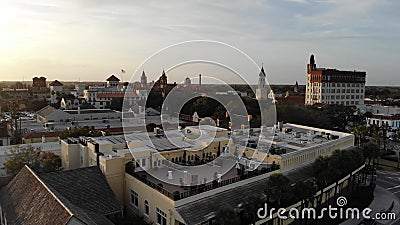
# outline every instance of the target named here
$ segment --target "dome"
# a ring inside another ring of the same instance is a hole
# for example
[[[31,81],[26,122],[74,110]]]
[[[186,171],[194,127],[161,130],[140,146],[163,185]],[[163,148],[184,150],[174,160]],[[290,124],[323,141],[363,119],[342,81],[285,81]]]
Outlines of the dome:
[[[191,81],[189,77],[186,77],[184,83],[185,86],[191,85]]]

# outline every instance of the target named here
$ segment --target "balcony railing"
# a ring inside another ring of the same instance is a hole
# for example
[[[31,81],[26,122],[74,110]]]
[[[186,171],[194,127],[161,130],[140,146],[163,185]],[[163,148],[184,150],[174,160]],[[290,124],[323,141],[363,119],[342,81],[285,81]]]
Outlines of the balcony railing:
[[[164,189],[162,183],[156,184],[148,179],[147,175],[143,175],[135,172],[133,168],[126,168],[126,173],[134,177],[150,187],[158,191],[171,199],[175,201],[192,196],[218,188],[235,183],[239,181],[258,176],[264,174],[269,173],[276,170],[279,170],[279,165],[273,165],[267,168],[265,167],[257,170],[251,171],[247,171],[245,174],[218,182],[219,181],[215,180],[208,184],[202,184],[191,186],[189,186],[190,190],[182,192],[176,191],[172,193],[168,190]]]

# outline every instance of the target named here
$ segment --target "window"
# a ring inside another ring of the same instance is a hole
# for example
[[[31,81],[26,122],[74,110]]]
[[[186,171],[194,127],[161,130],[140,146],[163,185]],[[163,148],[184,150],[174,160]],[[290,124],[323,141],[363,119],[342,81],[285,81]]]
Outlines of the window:
[[[149,214],[149,204],[147,200],[145,200],[144,203],[144,214],[148,216]]]
[[[135,191],[131,190],[131,202],[134,206],[138,207],[138,195]]]
[[[142,167],[145,167],[146,165],[146,160],[147,159],[143,158],[142,157],[141,162]]]
[[[167,217],[166,213],[165,213],[158,208],[156,209],[157,211],[157,224],[160,225],[165,225],[167,224],[166,215]]]

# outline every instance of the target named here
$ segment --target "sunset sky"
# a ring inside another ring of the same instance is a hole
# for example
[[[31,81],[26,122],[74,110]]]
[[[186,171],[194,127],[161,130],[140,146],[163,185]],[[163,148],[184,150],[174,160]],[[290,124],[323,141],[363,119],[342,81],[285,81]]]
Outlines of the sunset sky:
[[[397,66],[400,61],[400,0],[259,0],[251,1],[221,0],[211,1],[197,0],[183,1],[171,0],[167,1],[107,0],[70,0],[66,1],[46,0],[1,0],[0,7],[0,80],[31,80],[33,76],[44,75],[50,80],[83,81],[104,80],[112,73],[119,74],[122,67],[126,70],[126,80],[151,55],[162,48],[184,41],[202,39],[219,41],[232,45],[246,52],[259,66],[263,62],[269,83],[292,84],[297,81],[301,84],[305,83],[306,65],[311,53],[315,54],[317,66],[351,70],[363,70],[367,72],[367,85],[400,85],[400,78]],[[151,80],[155,80],[167,66],[160,62],[159,66],[144,69]],[[257,82],[257,74],[250,74],[245,76],[252,84]],[[168,77],[171,81],[181,79],[180,74],[176,77]]]

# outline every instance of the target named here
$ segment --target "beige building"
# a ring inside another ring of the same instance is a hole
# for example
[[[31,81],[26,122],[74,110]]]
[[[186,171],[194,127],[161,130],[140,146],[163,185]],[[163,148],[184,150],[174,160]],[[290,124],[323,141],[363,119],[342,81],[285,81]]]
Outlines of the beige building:
[[[330,155],[334,149],[345,149],[353,146],[354,136],[350,134],[290,124],[279,124],[279,126],[253,130],[248,141],[246,130],[240,130],[230,133],[224,129],[210,126],[190,127],[185,128],[182,132],[172,131],[149,133],[135,133],[125,136],[110,136],[95,138],[66,139],[61,142],[61,154],[63,166],[65,170],[98,165],[105,176],[120,203],[124,205],[131,212],[143,217],[146,221],[158,224],[206,224],[213,219],[218,208],[224,204],[235,207],[240,203],[240,196],[250,195],[258,192],[262,194],[265,182],[269,175],[275,171],[279,170],[285,173],[302,166],[311,163],[320,155]],[[274,140],[259,137],[268,137],[272,135]],[[184,138],[178,134],[184,133]]]

